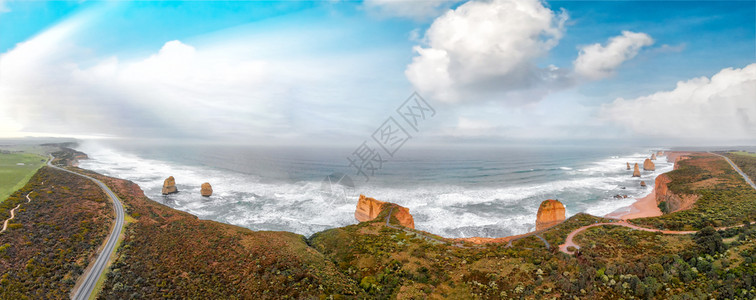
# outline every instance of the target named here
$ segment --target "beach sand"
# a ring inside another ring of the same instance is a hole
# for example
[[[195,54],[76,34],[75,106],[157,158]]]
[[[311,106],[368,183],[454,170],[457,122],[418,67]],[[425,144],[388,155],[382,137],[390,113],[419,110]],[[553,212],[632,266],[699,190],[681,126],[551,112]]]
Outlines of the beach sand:
[[[655,190],[652,190],[651,193],[635,202],[629,208],[624,208],[608,214],[603,217],[609,218],[626,220],[630,219],[660,216],[663,214],[657,205],[656,200]],[[677,169],[677,163],[681,160],[686,159],[689,152],[665,152],[666,160],[674,162],[674,169]]]
[[[639,199],[635,202],[629,207],[629,211],[625,209],[613,212],[604,216],[607,218],[621,219],[624,220],[631,219],[648,217],[661,216],[662,214],[661,210],[658,207],[656,202],[655,191],[652,190],[652,192],[643,198]]]

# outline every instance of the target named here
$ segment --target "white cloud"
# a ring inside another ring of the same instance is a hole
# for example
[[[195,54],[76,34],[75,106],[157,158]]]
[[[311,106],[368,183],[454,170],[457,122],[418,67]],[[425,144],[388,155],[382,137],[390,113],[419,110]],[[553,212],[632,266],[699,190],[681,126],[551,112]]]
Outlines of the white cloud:
[[[85,14],[75,16],[0,55],[0,120],[0,136],[15,136],[37,133],[76,135],[103,135],[124,137],[187,138],[229,140],[236,142],[285,142],[305,137],[325,143],[327,138],[338,138],[333,130],[344,129],[340,136],[354,134],[371,124],[362,124],[365,111],[376,111],[386,94],[396,92],[376,79],[379,75],[354,76],[366,70],[384,71],[387,58],[377,57],[372,53],[341,54],[332,56],[311,54],[306,47],[290,47],[290,45],[319,45],[309,40],[323,40],[323,36],[307,32],[272,32],[268,35],[252,36],[239,33],[211,38],[212,43],[169,41],[150,55],[125,59],[119,56],[100,57],[91,50],[80,46],[88,43],[80,34],[101,20],[90,21]],[[402,72],[400,63],[392,72]]]
[[[567,72],[553,66],[542,68],[536,66],[535,60],[543,56],[558,43],[564,32],[563,26],[567,16],[565,12],[556,13],[537,0],[512,1],[508,0],[495,0],[490,2],[470,1],[436,19],[426,32],[424,38],[427,47],[417,46],[413,48],[417,55],[404,73],[419,92],[435,99],[447,102],[500,99],[512,102],[537,101],[551,89],[556,88],[568,81]]]
[[[367,11],[377,14],[381,16],[408,18],[417,20],[421,20],[438,16],[451,7],[455,3],[460,0],[365,0],[363,5]]]
[[[642,47],[651,45],[655,42],[650,36],[644,33],[637,33],[629,31],[623,31],[621,35],[610,38],[608,43],[605,47],[598,43],[586,46],[581,49],[578,57],[574,63],[576,73],[590,79],[600,79],[612,76],[617,68],[624,62],[636,56]]]
[[[726,68],[710,78],[701,77],[679,82],[674,90],[664,91],[633,99],[618,98],[612,103],[603,106],[600,113],[602,117],[621,126],[625,126],[638,136],[663,137],[696,140],[753,140],[756,134],[756,64],[751,64],[741,69]]]

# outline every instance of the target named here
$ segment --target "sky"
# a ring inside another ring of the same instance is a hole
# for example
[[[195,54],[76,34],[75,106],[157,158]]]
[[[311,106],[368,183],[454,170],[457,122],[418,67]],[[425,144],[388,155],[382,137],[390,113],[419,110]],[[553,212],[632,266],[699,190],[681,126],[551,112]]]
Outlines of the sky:
[[[504,145],[517,144],[596,143],[673,146],[678,145],[756,145],[756,1],[637,1],[548,1],[526,0],[414,1],[371,0],[361,1],[186,1],[0,1],[0,137],[49,136],[255,144],[357,144],[372,135],[390,116],[401,120],[397,111],[414,92],[435,110],[412,135],[415,143]]]

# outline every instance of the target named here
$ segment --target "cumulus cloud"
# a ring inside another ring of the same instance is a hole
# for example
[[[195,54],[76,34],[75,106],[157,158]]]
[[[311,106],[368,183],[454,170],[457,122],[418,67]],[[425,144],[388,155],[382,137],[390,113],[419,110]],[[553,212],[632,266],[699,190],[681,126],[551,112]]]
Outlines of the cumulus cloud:
[[[408,18],[417,20],[421,20],[438,16],[451,7],[455,3],[460,0],[423,0],[419,1],[415,0],[364,0],[363,5],[368,12],[374,13],[380,16]]]
[[[495,0],[490,2],[470,1],[446,13],[434,21],[424,36],[425,46],[417,46],[413,48],[417,55],[405,70],[405,75],[419,92],[441,101],[450,102],[500,99],[511,102],[537,101],[551,89],[565,85],[568,81],[568,72],[553,66],[539,69],[534,60],[543,56],[558,43],[563,34],[567,15],[564,11],[556,13],[537,0],[512,1],[508,0]]]
[[[606,119],[626,127],[638,135],[647,136],[678,138],[697,140],[701,139],[716,140],[753,140],[756,134],[756,64],[751,64],[741,69],[725,68],[710,78],[702,77],[678,82],[676,88],[670,91],[663,91],[633,99],[618,98],[612,103],[603,106],[600,113]]]
[[[653,45],[654,41],[648,34],[628,31],[623,31],[622,35],[613,37],[609,39],[608,43],[604,46],[598,43],[586,46],[581,49],[578,57],[574,62],[575,72],[584,77],[591,79],[602,79],[613,75],[618,67],[624,62],[635,57],[642,47]]]

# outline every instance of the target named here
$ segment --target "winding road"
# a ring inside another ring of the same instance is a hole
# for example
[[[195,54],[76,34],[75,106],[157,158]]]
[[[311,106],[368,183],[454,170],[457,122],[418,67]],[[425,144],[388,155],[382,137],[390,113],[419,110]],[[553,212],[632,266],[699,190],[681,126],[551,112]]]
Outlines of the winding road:
[[[17,206],[10,211],[10,217],[4,221],[3,226],[1,231],[0,229],[0,233],[6,231],[9,221],[15,218],[15,211],[19,208],[21,204],[18,204]],[[29,194],[27,194],[26,197],[28,201],[27,202],[27,203],[32,201],[31,200],[29,197]]]
[[[572,241],[576,235],[585,230],[593,227],[602,226],[622,226],[637,230],[652,232],[658,232],[666,234],[692,234],[698,231],[674,231],[653,229],[641,227],[628,223],[624,219],[623,221],[608,223],[597,223],[581,227],[569,233],[565,241],[565,244],[559,245],[559,250],[564,253],[569,254],[574,254],[576,251],[569,251],[567,248],[571,246],[577,249],[581,248]],[[732,166],[734,170],[738,172],[750,186],[756,189],[756,186],[748,176],[728,158],[722,155],[709,152],[710,153],[722,157]],[[744,226],[742,225],[735,225],[737,226],[721,227],[715,229],[720,230]],[[756,222],[752,222],[751,224],[756,224]]]
[[[95,261],[82,276],[84,276],[84,279],[75,291],[73,298],[77,300],[82,299],[88,299],[92,293],[98,279],[105,269],[108,260],[111,255],[116,249],[115,247],[118,237],[121,233],[124,222],[124,209],[119,199],[107,186],[97,179],[62,168],[56,166],[52,164],[53,158],[51,154],[51,158],[46,164],[53,168],[77,175],[89,179],[98,185],[112,201],[114,205],[114,209],[116,213],[116,220],[115,225],[108,237],[107,241]]]

